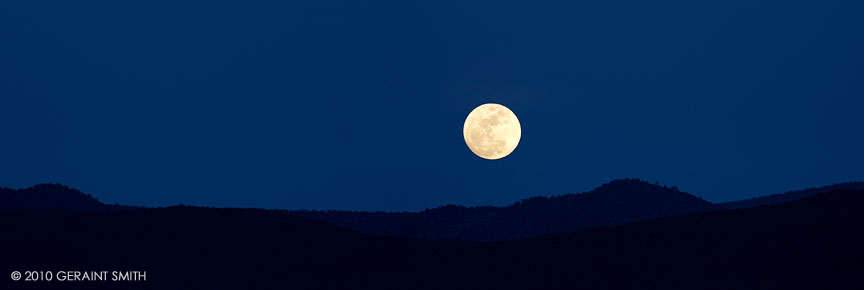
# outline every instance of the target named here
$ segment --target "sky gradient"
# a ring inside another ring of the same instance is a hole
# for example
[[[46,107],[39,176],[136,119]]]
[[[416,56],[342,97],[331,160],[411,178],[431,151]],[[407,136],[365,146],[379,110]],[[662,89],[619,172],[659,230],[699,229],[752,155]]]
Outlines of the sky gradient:
[[[532,196],[583,192],[615,178],[638,178],[675,186],[711,201],[726,201],[864,178],[864,16],[864,3],[851,1],[342,1],[9,1],[0,2],[0,186],[23,187],[45,182],[63,183],[90,193],[104,202],[151,206],[182,204],[249,207],[385,210],[415,210],[447,204],[501,205]],[[461,138],[464,119],[475,106],[491,102],[504,104],[518,116],[524,130],[519,147],[505,159],[490,161],[474,156]]]

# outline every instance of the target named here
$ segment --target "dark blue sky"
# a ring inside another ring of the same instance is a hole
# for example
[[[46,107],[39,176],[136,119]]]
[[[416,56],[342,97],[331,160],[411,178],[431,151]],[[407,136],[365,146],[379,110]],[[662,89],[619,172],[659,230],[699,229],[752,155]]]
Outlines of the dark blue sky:
[[[57,1],[0,1],[0,186],[21,187],[44,182],[66,183],[111,203],[146,205],[188,204],[244,207],[414,210],[446,204],[506,204],[525,197],[585,191],[615,178],[633,177],[673,185],[712,201],[723,201],[864,178],[864,10],[860,1],[425,1]],[[462,121],[475,106],[489,102],[505,104],[517,114],[523,126],[523,139],[513,154],[495,162],[473,156],[462,139]]]

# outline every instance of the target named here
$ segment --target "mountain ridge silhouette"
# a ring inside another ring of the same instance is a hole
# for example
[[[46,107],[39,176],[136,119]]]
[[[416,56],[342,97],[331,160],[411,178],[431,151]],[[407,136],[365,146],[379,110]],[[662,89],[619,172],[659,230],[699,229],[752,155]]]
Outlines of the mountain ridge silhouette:
[[[515,240],[573,231],[581,229],[620,225],[649,219],[693,213],[745,208],[793,201],[827,191],[839,189],[864,189],[864,182],[850,182],[753,198],[746,200],[713,204],[673,187],[662,186],[637,179],[616,179],[585,193],[530,197],[506,206],[478,206],[466,207],[452,204],[416,212],[390,212],[295,210],[275,210],[294,216],[327,222],[341,227],[373,235],[400,238],[447,239],[483,241]],[[92,196],[70,187],[59,184],[40,184],[16,190],[0,186],[0,210],[22,210],[45,209],[81,212],[106,212],[137,209],[141,207],[104,204]]]
[[[666,187],[635,179],[617,179],[588,192],[547,197],[543,196],[528,198],[503,207],[484,206],[470,207],[449,205],[418,212],[373,212],[296,210],[285,212],[302,217],[326,221],[344,227],[375,235],[408,238],[449,239],[484,241],[524,239],[552,233],[573,231],[583,228],[618,225],[652,218],[698,212],[719,210],[724,209],[673,187]]]
[[[748,208],[782,203],[801,199],[821,193],[837,190],[864,190],[864,182],[856,181],[848,182],[818,187],[789,191],[787,192],[762,196],[741,200],[717,203],[715,204],[728,209],[735,209]]]
[[[69,186],[55,183],[43,183],[29,187],[18,189],[13,189],[6,187],[0,187],[0,210],[22,210],[45,209],[66,210],[70,211],[85,212],[114,211],[118,210],[140,208],[139,207],[124,205],[111,205],[103,203],[91,195]]]
[[[181,206],[115,211],[86,212],[43,210],[0,211],[0,228],[4,232],[3,245],[8,249],[0,261],[0,271],[54,269],[147,270],[148,281],[123,284],[99,284],[108,287],[168,289],[188,288],[295,289],[756,289],[861,289],[860,269],[864,268],[864,237],[856,232],[864,222],[864,191],[830,191],[792,202],[752,208],[705,212],[657,218],[618,226],[585,229],[514,241],[483,242],[390,238],[370,235],[274,210]],[[59,288],[96,286],[85,282],[24,284],[0,278],[0,289],[16,289],[26,286]]]

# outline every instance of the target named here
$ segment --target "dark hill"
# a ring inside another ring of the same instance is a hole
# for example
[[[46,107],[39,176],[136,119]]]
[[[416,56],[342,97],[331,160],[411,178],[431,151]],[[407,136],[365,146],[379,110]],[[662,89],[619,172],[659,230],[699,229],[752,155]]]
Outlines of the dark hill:
[[[864,226],[864,191],[837,190],[814,195],[797,201],[754,208],[703,213],[650,220],[613,228],[593,229],[514,242],[514,247],[537,249],[529,254],[548,257],[542,262],[552,264],[546,277],[558,277],[557,285],[603,286],[599,288],[641,289],[861,289],[864,284],[860,278],[864,265],[864,236],[857,231]]]
[[[717,210],[721,208],[675,188],[670,188],[632,179],[623,179],[613,181],[586,193],[530,198],[505,207],[467,207],[450,205],[420,212],[397,212],[309,211],[288,211],[292,215],[325,221],[348,228],[375,235],[412,238],[473,240],[478,241],[510,240],[541,236],[545,234],[574,231],[583,228],[610,226],[659,217]]]
[[[815,188],[793,191],[765,196],[744,200],[721,203],[716,204],[722,207],[729,209],[733,209],[748,208],[767,205],[778,204],[801,199],[821,193],[837,190],[864,190],[864,182],[849,182]]]
[[[79,270],[147,270],[147,282],[29,282],[0,279],[0,289],[62,288],[239,289],[862,289],[861,271],[864,267],[864,237],[858,231],[864,224],[864,192],[835,191],[784,204],[740,210],[718,211],[662,218],[615,227],[589,229],[519,241],[483,243],[462,241],[402,239],[369,236],[316,221],[290,216],[278,211],[178,207],[92,213],[48,210],[0,211],[3,253],[0,272]]]
[[[40,209],[59,209],[84,212],[101,211],[112,209],[112,206],[106,205],[98,201],[90,195],[64,185],[56,184],[39,184],[34,186],[22,189],[12,189],[4,187],[0,187],[0,210],[17,210]]]

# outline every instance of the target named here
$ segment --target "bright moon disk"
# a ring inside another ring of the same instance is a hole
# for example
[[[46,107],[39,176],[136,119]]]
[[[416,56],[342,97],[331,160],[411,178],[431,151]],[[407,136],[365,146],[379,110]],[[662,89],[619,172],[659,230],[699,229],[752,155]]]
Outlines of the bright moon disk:
[[[521,138],[521,125],[515,114],[505,106],[498,104],[488,103],[479,106],[472,111],[465,120],[463,131],[464,138],[466,143],[472,152],[482,158],[493,160],[505,157],[514,151],[518,144]]]

